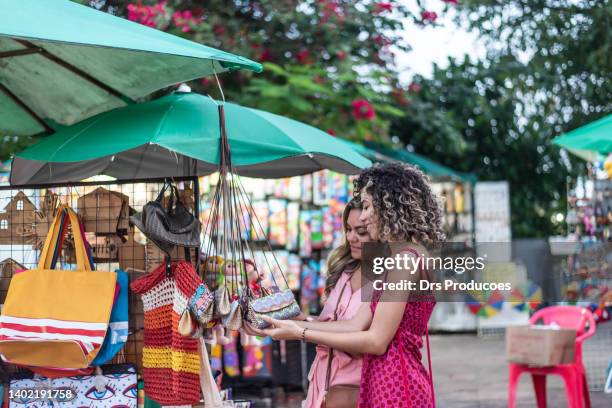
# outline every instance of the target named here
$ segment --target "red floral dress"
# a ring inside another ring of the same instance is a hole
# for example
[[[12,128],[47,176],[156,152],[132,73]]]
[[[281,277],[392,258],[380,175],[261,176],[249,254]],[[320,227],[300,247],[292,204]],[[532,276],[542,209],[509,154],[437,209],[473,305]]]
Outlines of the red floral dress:
[[[399,326],[385,353],[380,356],[365,354],[363,358],[362,376],[360,390],[359,408],[428,408],[434,406],[432,391],[428,373],[421,361],[421,352],[426,326],[436,302],[432,299],[431,301],[415,301],[407,303]],[[371,301],[371,310],[374,315],[379,300],[376,298]]]

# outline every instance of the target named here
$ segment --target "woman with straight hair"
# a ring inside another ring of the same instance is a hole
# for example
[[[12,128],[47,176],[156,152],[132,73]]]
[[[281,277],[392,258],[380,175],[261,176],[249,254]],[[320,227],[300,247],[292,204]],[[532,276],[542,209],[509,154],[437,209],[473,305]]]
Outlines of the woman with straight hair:
[[[362,212],[360,203],[353,198],[345,207],[342,215],[344,232],[344,242],[332,251],[328,259],[328,269],[325,292],[326,296],[326,302],[320,315],[316,320],[320,322],[349,319],[355,316],[361,304],[361,282],[360,265],[362,243],[370,241],[370,237],[366,226],[360,218]],[[324,345],[317,345],[317,352],[308,376],[309,384],[307,397],[303,404],[303,408],[318,408],[322,406],[326,394],[329,388],[343,387],[357,398],[361,376],[362,359],[360,355],[351,354],[338,350],[332,350]]]

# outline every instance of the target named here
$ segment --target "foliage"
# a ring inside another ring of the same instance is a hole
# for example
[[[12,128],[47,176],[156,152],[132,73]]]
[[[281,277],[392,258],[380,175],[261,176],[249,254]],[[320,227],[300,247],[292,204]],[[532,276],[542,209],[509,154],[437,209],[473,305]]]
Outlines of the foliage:
[[[451,61],[447,69],[435,67],[432,79],[415,78],[416,89],[405,117],[394,124],[393,131],[401,140],[414,146],[417,151],[459,170],[475,172],[481,180],[509,180],[511,187],[512,225],[514,237],[545,236],[556,233],[564,233],[564,225],[553,221],[555,213],[565,213],[565,192],[567,179],[584,170],[584,164],[575,158],[565,156],[550,142],[554,137],[608,114],[611,109],[610,73],[612,69],[610,46],[612,10],[608,2],[581,0],[467,0],[461,3],[459,22],[469,24],[488,43],[488,54],[485,62]]]
[[[404,91],[397,85],[397,74],[394,62],[394,50],[409,51],[409,45],[399,36],[405,24],[433,24],[432,15],[411,14],[400,2],[375,2],[367,0],[284,0],[241,0],[227,1],[215,0],[200,2],[185,0],[163,1],[159,2],[147,1],[97,0],[88,3],[106,11],[218,48],[242,55],[264,63],[265,67],[263,74],[237,72],[220,75],[226,97],[239,103],[264,109],[306,122],[335,134],[358,140],[387,140],[389,120],[404,113],[396,107],[395,97]],[[194,90],[220,97],[214,78],[205,78],[201,81],[190,84]]]
[[[547,109],[549,116],[545,122],[558,133],[581,126],[602,116],[612,109],[612,5],[611,1],[591,0],[466,0],[462,5],[462,17],[488,41],[494,50],[493,55],[514,55],[527,63],[520,85],[525,97],[534,100],[534,109]]]

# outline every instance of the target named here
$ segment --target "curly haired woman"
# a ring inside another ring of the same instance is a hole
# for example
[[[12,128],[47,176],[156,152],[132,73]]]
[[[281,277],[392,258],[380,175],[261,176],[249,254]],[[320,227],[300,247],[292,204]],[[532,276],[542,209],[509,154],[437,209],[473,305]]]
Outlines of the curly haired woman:
[[[334,348],[352,354],[363,354],[362,378],[360,385],[359,407],[365,408],[410,407],[428,408],[434,406],[433,390],[426,370],[421,362],[421,350],[428,321],[435,304],[433,298],[410,300],[408,292],[401,293],[402,298],[397,299],[397,292],[383,291],[374,291],[370,303],[363,303],[356,315],[352,319],[334,322],[302,322],[267,319],[273,328],[263,331],[275,339],[300,339]],[[386,243],[403,242],[410,244],[410,248],[399,252],[401,256],[419,257],[424,254],[424,247],[432,245],[445,239],[442,229],[442,215],[439,203],[422,172],[411,166],[399,163],[391,163],[374,166],[363,171],[355,181],[355,194],[364,207],[361,216],[373,240]],[[406,271],[390,270],[386,278],[387,282],[397,282],[406,277]],[[425,271],[413,271],[413,276],[422,278]]]

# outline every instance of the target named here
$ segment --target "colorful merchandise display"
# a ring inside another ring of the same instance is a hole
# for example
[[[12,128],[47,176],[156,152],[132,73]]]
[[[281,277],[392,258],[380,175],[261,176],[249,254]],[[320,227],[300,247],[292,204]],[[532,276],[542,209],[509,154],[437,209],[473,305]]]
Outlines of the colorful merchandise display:
[[[93,375],[56,378],[34,377],[28,373],[14,375],[10,381],[9,392],[11,396],[8,408],[14,408],[48,406],[69,408],[76,407],[106,408],[111,407],[136,407],[138,390],[137,385],[137,375],[135,367],[131,365],[110,365],[101,367],[99,374]],[[52,405],[47,405],[42,398],[38,399],[31,390],[58,390],[57,397]],[[40,386],[45,383],[45,387]]]
[[[287,201],[280,199],[270,199],[268,202],[269,220],[268,218],[269,230],[268,238],[271,245],[276,246],[286,246],[288,242],[287,219]]]

